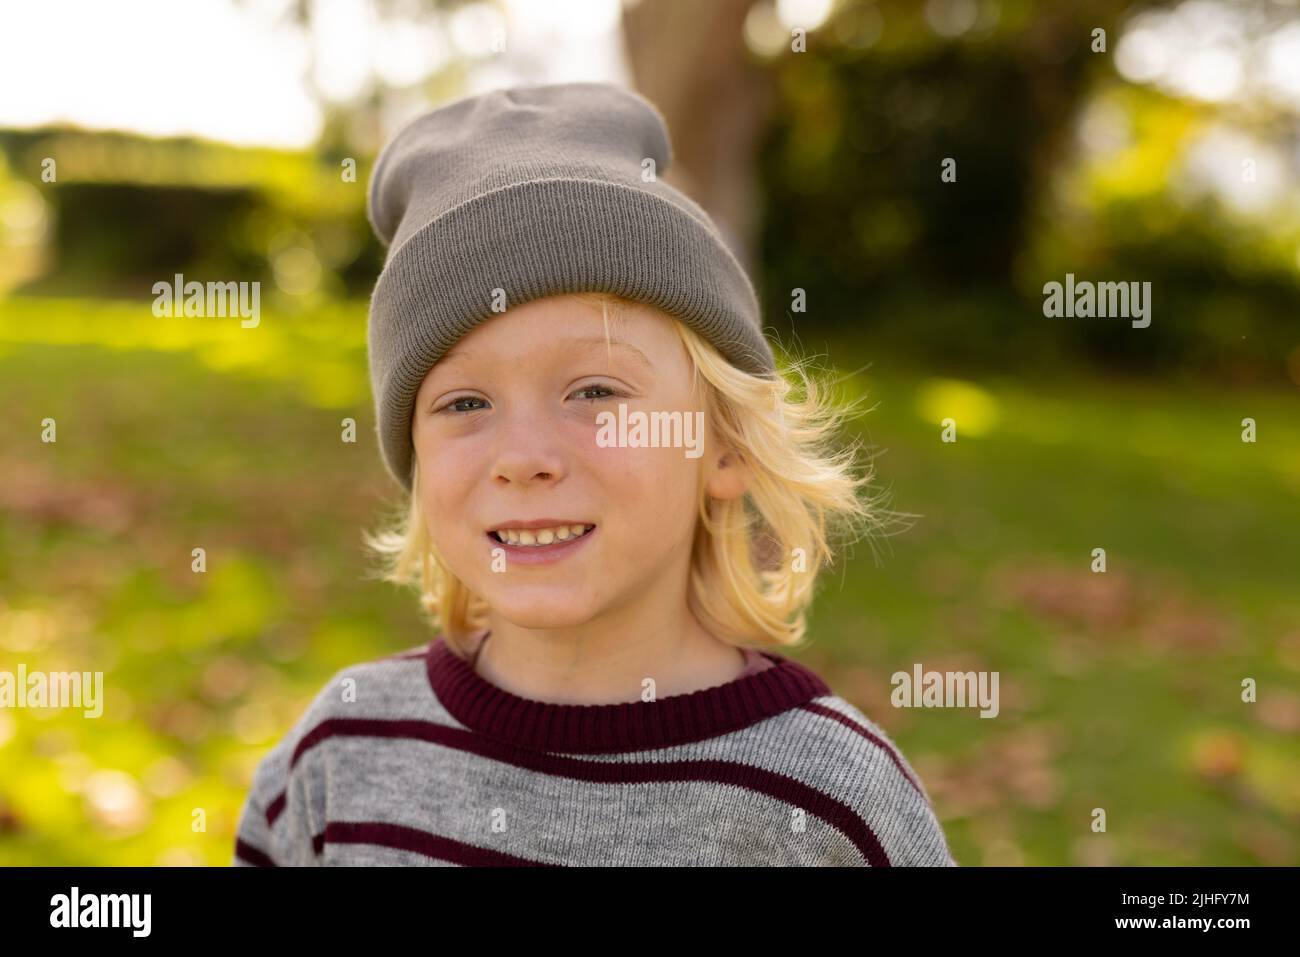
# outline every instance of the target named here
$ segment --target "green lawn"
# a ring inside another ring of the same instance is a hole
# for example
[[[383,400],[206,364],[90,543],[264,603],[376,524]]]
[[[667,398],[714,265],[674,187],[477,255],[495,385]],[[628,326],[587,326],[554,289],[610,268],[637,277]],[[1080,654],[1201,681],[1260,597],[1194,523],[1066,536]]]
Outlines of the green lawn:
[[[897,510],[914,514],[911,529],[857,548],[822,580],[807,647],[796,653],[895,737],[930,791],[961,864],[1300,864],[1300,424],[1296,394],[1085,378],[1042,369],[952,384],[855,342],[817,346],[843,371],[873,365],[843,385],[875,407],[853,426],[879,451],[876,472]],[[364,303],[299,317],[267,314],[255,330],[224,319],[154,319],[145,304],[9,299],[0,308],[0,669],[104,670],[108,704],[98,720],[60,711],[0,710],[0,864],[228,864],[237,814],[253,767],[337,668],[423,642],[427,636],[412,596],[371,580],[360,537],[394,501],[373,441],[364,347]],[[1002,712],[992,720],[964,710],[891,708],[891,673],[925,669],[998,671]],[[957,442],[939,441],[943,416],[957,420]],[[340,441],[342,418],[357,419],[357,443]],[[1240,421],[1257,420],[1259,442],[1242,443]],[[1257,681],[1258,703],[1241,702],[1242,679]],[[191,572],[193,548],[206,549],[207,573]],[[1092,549],[1106,549],[1107,572],[1091,572]],[[40,441],[45,418],[57,421],[57,443]],[[1092,832],[1093,809],[1105,810],[1106,833]]]

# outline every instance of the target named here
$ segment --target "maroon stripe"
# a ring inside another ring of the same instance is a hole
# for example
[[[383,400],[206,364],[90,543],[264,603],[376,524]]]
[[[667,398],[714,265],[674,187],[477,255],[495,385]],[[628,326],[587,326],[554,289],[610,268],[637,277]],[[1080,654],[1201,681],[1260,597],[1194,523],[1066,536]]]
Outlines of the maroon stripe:
[[[729,785],[764,794],[799,807],[831,824],[847,836],[873,866],[889,866],[888,858],[870,826],[849,806],[791,777],[740,762],[723,761],[625,762],[597,762],[531,750],[493,740],[475,732],[417,720],[351,719],[334,718],[319,723],[298,743],[290,763],[290,771],[307,750],[333,736],[363,736],[424,741],[545,774],[598,783],[628,784],[703,781]],[[283,806],[286,791],[278,797],[271,807]]]
[[[268,807],[265,815],[268,826],[272,826],[283,811],[285,807],[287,796],[287,790],[276,797]]]
[[[802,706],[804,710],[833,719],[861,735],[885,751],[899,770],[922,798],[929,803],[923,790],[904,765],[896,752],[887,742],[876,735],[869,729],[859,724],[846,715],[829,707],[810,702]]]
[[[329,822],[321,837],[322,843],[375,845],[407,851],[465,866],[555,866],[458,841],[418,829],[385,822]]]
[[[254,866],[261,867],[275,867],[276,865],[269,855],[240,839],[236,840],[236,857]]]

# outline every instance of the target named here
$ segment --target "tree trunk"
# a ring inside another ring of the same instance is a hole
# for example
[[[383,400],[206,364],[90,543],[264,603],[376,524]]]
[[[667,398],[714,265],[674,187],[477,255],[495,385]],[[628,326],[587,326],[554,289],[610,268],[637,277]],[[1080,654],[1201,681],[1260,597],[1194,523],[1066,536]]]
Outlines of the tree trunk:
[[[755,172],[756,152],[772,99],[772,74],[753,64],[741,30],[752,0],[642,0],[637,5],[623,8],[623,31],[628,60],[637,90],[659,107],[668,125],[675,159],[664,179],[696,201],[714,218],[733,252],[751,274],[758,197]]]

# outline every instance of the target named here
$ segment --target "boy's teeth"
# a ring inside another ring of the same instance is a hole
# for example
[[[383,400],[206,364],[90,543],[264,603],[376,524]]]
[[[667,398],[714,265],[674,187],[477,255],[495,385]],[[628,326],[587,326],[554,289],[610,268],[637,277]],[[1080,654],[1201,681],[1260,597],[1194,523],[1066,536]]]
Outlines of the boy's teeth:
[[[580,524],[573,524],[541,529],[528,530],[500,529],[497,533],[502,540],[509,544],[529,546],[542,546],[551,544],[557,541],[565,541],[579,536],[591,526]]]

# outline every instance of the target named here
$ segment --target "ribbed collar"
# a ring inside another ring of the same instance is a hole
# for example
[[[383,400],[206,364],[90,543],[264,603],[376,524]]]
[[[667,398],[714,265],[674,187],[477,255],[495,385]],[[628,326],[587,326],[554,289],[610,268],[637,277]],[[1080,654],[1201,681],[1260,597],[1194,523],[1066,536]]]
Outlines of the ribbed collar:
[[[506,742],[535,750],[596,754],[659,748],[697,741],[735,731],[831,692],[818,675],[799,663],[774,653],[760,652],[776,666],[721,685],[655,701],[594,705],[555,704],[517,696],[485,680],[439,636],[431,642],[426,656],[428,680],[435,695],[453,717],[468,728]]]

